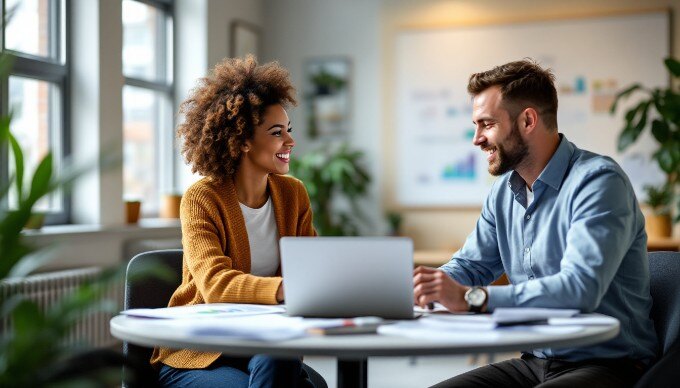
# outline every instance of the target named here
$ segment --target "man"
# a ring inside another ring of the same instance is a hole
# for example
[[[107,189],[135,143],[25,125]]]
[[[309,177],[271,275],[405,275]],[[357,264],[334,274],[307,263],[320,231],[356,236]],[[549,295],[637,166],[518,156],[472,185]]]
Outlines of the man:
[[[565,349],[541,349],[525,353],[520,358],[485,366],[443,382],[436,386],[494,387],[509,386],[574,387],[581,383],[599,387],[620,387],[634,385],[655,355],[657,343],[652,321],[648,318],[651,304],[644,221],[628,177],[612,159],[577,148],[557,129],[557,96],[552,73],[529,60],[508,63],[470,77],[468,90],[473,99],[474,144],[487,154],[488,171],[498,177],[484,205],[475,229],[449,262],[438,269],[419,267],[414,271],[415,303],[422,306],[437,300],[451,311],[490,311],[498,307],[534,307],[579,309],[583,312],[597,312],[617,318],[621,324],[620,334],[614,339],[594,346]],[[487,286],[505,271],[511,284],[504,286]]]

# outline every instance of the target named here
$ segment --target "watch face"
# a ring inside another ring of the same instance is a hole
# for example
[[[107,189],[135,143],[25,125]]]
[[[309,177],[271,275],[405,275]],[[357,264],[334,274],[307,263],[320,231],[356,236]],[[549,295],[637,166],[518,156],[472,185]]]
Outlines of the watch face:
[[[480,288],[474,288],[472,289],[471,289],[467,296],[467,300],[470,305],[477,306],[481,306],[484,304],[486,296],[485,292]]]

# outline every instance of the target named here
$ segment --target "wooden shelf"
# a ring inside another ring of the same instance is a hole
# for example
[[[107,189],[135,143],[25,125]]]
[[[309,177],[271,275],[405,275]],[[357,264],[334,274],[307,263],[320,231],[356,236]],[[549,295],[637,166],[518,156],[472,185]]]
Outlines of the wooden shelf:
[[[415,250],[414,253],[414,266],[418,266],[420,265],[432,267],[437,267],[442,265],[448,262],[451,258],[455,250]]]
[[[680,251],[680,238],[667,238],[649,237],[647,243],[648,251]]]
[[[436,267],[440,266],[448,262],[456,250],[454,249],[449,250],[443,249],[438,250],[418,250],[414,251],[414,266],[423,265],[425,266]],[[680,238],[649,238],[647,245],[649,251],[680,251]]]

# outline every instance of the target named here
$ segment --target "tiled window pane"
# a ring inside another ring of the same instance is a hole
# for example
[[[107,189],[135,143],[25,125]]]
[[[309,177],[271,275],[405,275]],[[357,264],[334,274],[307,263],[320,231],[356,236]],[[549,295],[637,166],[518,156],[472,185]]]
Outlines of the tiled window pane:
[[[60,147],[54,146],[61,144],[59,122],[59,100],[60,93],[57,85],[44,81],[15,76],[9,76],[9,106],[13,113],[11,128],[12,132],[21,145],[24,154],[25,176],[32,176],[40,161],[52,149],[54,154],[55,171],[58,171],[58,164],[61,155],[58,154]],[[58,212],[63,210],[61,193],[54,193],[37,204],[35,210],[42,212]],[[16,207],[18,199],[14,188],[9,197],[10,207]],[[13,154],[9,162],[10,175],[15,175]],[[25,178],[24,185],[24,191],[28,190],[29,181]]]
[[[11,16],[5,32],[5,47],[9,49],[33,55],[57,59],[56,47],[53,47],[51,42],[56,41],[55,37],[50,36],[51,24],[56,22],[55,18],[50,18],[50,7],[54,8],[57,3],[55,0],[6,0],[6,9],[14,11]]]
[[[156,214],[158,210],[159,192],[159,180],[158,173],[159,169],[158,140],[158,130],[165,97],[160,93],[136,87],[126,85],[123,89],[124,137],[124,195],[127,200],[142,200],[142,214],[147,215]]]
[[[146,4],[131,0],[123,0],[123,8],[122,12],[123,22],[123,71],[126,77],[138,78],[150,81],[158,81],[165,82],[167,70],[164,66],[164,57],[159,54],[164,52],[162,37],[166,28],[165,17],[162,12],[156,8]]]

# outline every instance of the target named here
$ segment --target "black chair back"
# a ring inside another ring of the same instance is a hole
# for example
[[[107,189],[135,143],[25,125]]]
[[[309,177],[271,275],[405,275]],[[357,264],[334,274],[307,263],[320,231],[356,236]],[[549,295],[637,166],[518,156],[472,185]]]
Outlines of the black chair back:
[[[183,256],[183,250],[179,249],[160,250],[141,253],[132,258],[128,265],[126,273],[124,305],[124,309],[141,308],[151,308],[166,307],[173,293],[181,283]],[[130,381],[124,367],[123,374],[123,385],[127,387],[139,386],[143,387],[158,386],[158,374],[149,364],[153,349],[123,342],[123,355],[126,360],[136,365],[145,373],[137,376],[136,382]],[[130,279],[146,269],[151,261],[164,265],[177,274],[177,281],[169,282],[151,277],[145,277],[143,281],[131,282]],[[322,376],[312,368],[303,363],[303,368],[316,388],[327,388],[327,384]]]
[[[650,290],[653,301],[651,314],[659,342],[659,359],[645,374],[635,386],[637,388],[647,388],[676,386],[680,380],[680,342],[679,338],[680,328],[680,252],[649,252],[650,282]]]
[[[653,301],[651,316],[654,322],[655,328],[658,336],[661,355],[665,354],[678,340],[680,332],[680,252],[661,252],[649,252],[650,282],[650,289]]]
[[[141,308],[151,308],[166,307],[173,293],[181,283],[183,250],[179,249],[161,250],[141,253],[132,258],[127,266],[125,286],[124,309]],[[123,356],[129,362],[137,365],[140,370],[144,372],[142,376],[137,376],[137,383],[141,386],[149,386],[149,384],[157,384],[158,375],[149,363],[153,349],[123,342]],[[151,261],[165,266],[177,275],[175,282],[170,282],[150,276],[135,282],[130,280],[148,268]],[[129,387],[135,385],[128,377],[124,368],[123,375],[124,384]]]

